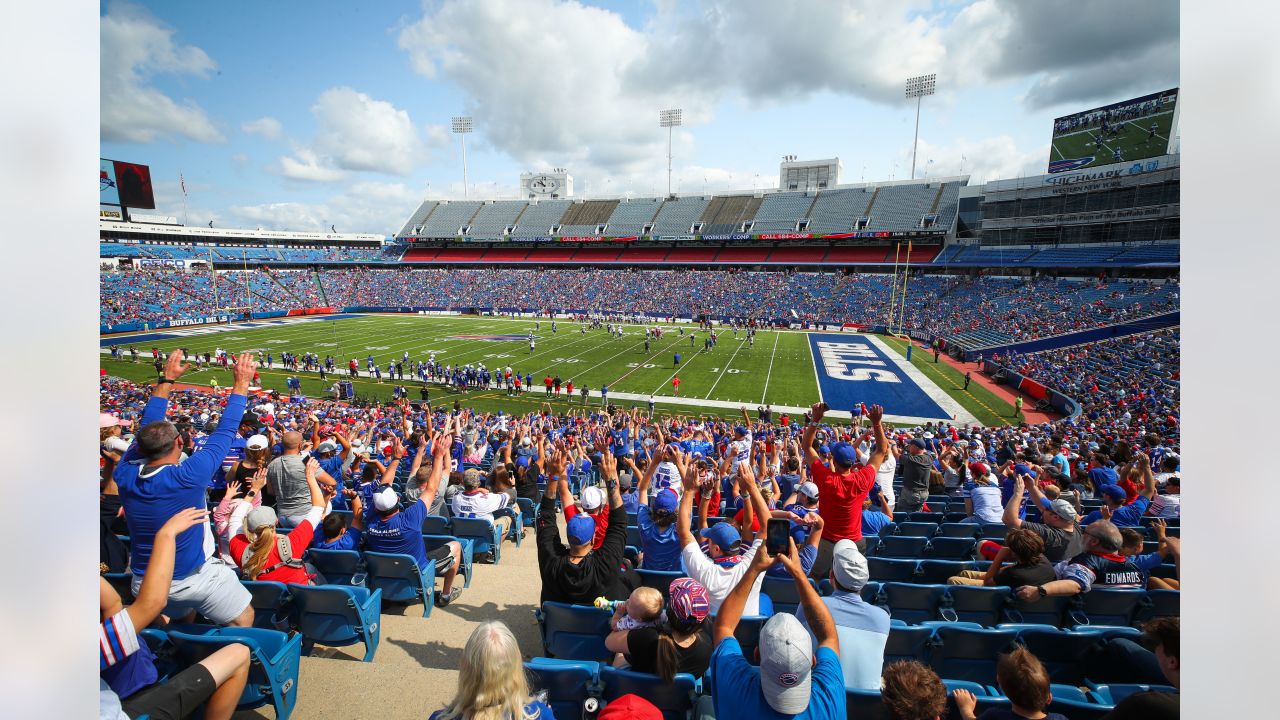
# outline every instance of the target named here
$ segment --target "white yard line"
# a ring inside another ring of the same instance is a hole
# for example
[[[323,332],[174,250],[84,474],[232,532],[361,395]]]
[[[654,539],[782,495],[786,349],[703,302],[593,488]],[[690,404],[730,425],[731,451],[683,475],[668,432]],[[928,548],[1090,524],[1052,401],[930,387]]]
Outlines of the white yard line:
[[[748,341],[744,338],[739,342],[739,346],[731,356],[727,364],[723,367],[721,372],[704,398],[704,400],[710,398],[711,394],[722,378],[727,374],[727,370],[731,367],[733,360],[747,342]]]
[[[770,362],[766,377],[766,381],[764,385],[764,389],[762,393],[761,404],[765,404],[765,400],[770,379],[778,342],[780,335],[775,332],[775,342],[771,354]]]

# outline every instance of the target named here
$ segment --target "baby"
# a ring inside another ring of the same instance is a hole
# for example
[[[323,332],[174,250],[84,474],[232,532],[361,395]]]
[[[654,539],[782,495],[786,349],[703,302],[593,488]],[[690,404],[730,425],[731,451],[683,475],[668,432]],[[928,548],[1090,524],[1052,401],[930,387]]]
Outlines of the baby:
[[[643,586],[634,590],[627,601],[612,602],[599,597],[596,601],[596,606],[608,609],[610,605],[615,612],[612,624],[614,631],[626,631],[649,627],[658,627],[662,622],[664,615],[664,600],[660,591],[651,587]]]

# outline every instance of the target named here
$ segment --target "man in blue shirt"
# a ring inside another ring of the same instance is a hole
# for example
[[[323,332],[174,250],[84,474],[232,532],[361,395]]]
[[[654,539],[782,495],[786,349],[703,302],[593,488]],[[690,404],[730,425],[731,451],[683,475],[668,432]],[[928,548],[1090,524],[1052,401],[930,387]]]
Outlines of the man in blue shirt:
[[[114,472],[131,539],[132,590],[137,595],[146,571],[156,533],[171,518],[183,509],[206,507],[208,482],[227,454],[247,405],[247,389],[257,367],[253,353],[242,353],[235,366],[233,386],[219,424],[203,447],[179,464],[184,444],[175,426],[165,419],[172,384],[193,367],[183,362],[180,350],[172,353],[144,411],[139,432]],[[249,627],[254,619],[250,596],[233,570],[205,549],[215,547],[210,525],[203,523],[180,532],[176,539],[176,556],[165,614],[178,619],[197,612],[216,624]]]
[[[1104,501],[1102,509],[1093,511],[1084,516],[1080,523],[1082,527],[1103,519],[1108,519],[1118,527],[1139,527],[1143,516],[1150,504],[1151,499],[1155,494],[1154,476],[1148,470],[1145,485],[1133,502],[1125,504],[1126,491],[1118,485],[1106,485],[1101,488],[1101,495]]]
[[[840,660],[840,644],[833,618],[800,566],[795,545],[791,543],[790,552],[771,556],[762,549],[754,555],[746,572],[720,606],[714,629],[715,650],[712,656],[710,669],[715,679],[713,700],[716,716],[722,718],[765,718],[842,719],[846,717],[846,696]],[[774,614],[760,630],[759,668],[752,666],[734,635],[750,593],[760,574],[774,561],[780,561],[790,572],[800,594],[801,604],[809,620],[818,644],[815,653],[813,640],[794,615],[783,613]]]
[[[831,614],[840,642],[840,658],[846,690],[878,690],[881,685],[883,655],[890,629],[890,618],[888,612],[863,600],[859,594],[870,576],[866,559],[851,540],[843,539],[835,544],[830,578],[835,589],[832,595],[821,599]],[[797,613],[797,618],[805,627],[809,628],[803,606]]]
[[[419,499],[402,512],[398,507],[399,497],[389,485],[385,485],[371,496],[375,515],[364,531],[366,551],[411,555],[422,568],[434,562],[439,575],[439,563],[448,558],[449,562],[443,576],[443,592],[435,598],[437,606],[444,607],[461,595],[463,589],[453,587],[461,557],[461,545],[456,541],[450,541],[430,552],[426,550],[422,530],[422,525],[448,466],[453,437],[446,428],[445,433],[432,438],[433,465],[430,477],[423,485]]]

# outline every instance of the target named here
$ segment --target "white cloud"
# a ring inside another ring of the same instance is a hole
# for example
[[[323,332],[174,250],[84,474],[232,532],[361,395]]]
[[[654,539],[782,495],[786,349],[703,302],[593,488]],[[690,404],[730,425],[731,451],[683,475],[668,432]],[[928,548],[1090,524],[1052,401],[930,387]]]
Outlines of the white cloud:
[[[192,100],[175,101],[150,84],[151,77],[162,74],[185,75],[207,78],[216,68],[214,61],[199,47],[174,43],[175,31],[165,26],[141,8],[125,3],[115,3],[100,21],[101,87],[100,133],[103,142],[151,143],[161,139],[186,138],[200,142],[223,142],[225,138],[201,107]]]
[[[280,122],[273,117],[267,116],[242,123],[241,130],[248,134],[257,134],[269,140],[276,140],[280,138],[282,133],[282,127]]]
[[[282,156],[279,160],[279,173],[289,179],[311,182],[333,182],[346,177],[347,173],[334,167],[325,159],[318,156],[309,148],[302,147],[296,149],[293,156]]]
[[[408,215],[421,201],[425,193],[401,183],[359,182],[346,187],[342,192],[315,203],[288,202],[235,206],[228,209],[229,221],[235,226],[295,230],[328,230],[331,225],[341,232],[392,234],[400,229]]]
[[[975,140],[959,139],[943,146],[930,143],[925,137],[920,138],[916,166],[916,178],[950,176],[965,174],[970,176],[970,185],[977,185],[990,180],[1044,174],[1050,150],[1047,144],[1030,151],[1022,151],[1011,136],[1001,135]],[[910,176],[911,148],[908,144],[899,155],[899,170],[895,179],[905,179]]]

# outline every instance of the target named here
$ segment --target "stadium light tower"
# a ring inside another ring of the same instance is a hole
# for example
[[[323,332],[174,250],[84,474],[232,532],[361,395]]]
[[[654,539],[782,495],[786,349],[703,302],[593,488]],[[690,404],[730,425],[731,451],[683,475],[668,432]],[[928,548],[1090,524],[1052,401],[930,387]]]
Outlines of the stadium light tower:
[[[921,102],[923,97],[935,94],[936,80],[936,74],[928,74],[907,79],[905,87],[905,98],[917,98],[917,109],[915,129],[915,136],[913,142],[913,156],[911,174],[911,179],[915,178],[916,150],[918,143],[918,133]]]
[[[464,179],[463,183],[464,189],[464,199],[468,197],[467,184],[467,174],[466,151],[465,135],[473,132],[473,119],[469,116],[456,116],[452,118],[452,132],[461,135],[462,147],[462,156]]]
[[[672,158],[672,128],[682,125],[682,109],[666,109],[659,112],[660,126],[668,129],[668,196],[671,196]]]

